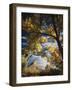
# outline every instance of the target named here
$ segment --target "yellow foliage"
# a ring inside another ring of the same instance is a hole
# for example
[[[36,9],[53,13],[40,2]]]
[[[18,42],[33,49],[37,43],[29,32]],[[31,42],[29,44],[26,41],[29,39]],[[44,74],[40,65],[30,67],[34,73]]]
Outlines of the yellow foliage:
[[[54,52],[56,48],[54,47],[49,47],[48,49],[52,54]]]
[[[56,37],[56,34],[54,29],[53,26],[49,26],[51,27],[48,27],[47,32],[48,33]]]
[[[32,23],[31,26],[32,30],[34,27],[34,25]]]
[[[30,16],[28,21],[31,23],[32,22],[32,18]]]
[[[47,42],[47,38],[43,36],[40,38],[40,42],[43,43]]]
[[[23,70],[24,73],[28,75],[39,75],[40,71],[34,63],[33,65],[32,65],[29,67],[25,67]]]
[[[55,31],[54,33],[53,31],[52,35],[56,37]]]
[[[53,59],[54,60],[56,61],[54,62],[60,62],[61,58],[60,60],[60,55],[58,49],[54,49],[56,50],[52,53]]]
[[[58,54],[55,50],[55,53],[56,57],[59,57],[59,52]]]
[[[35,46],[34,46],[37,51],[37,52],[41,52],[42,51],[42,47],[40,43],[35,43]]]

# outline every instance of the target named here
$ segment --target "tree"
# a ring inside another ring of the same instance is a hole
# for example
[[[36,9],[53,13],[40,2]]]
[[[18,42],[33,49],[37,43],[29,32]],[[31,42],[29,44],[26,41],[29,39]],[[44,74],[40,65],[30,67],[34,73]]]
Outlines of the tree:
[[[61,15],[54,15],[40,14],[32,14],[32,16],[30,16],[26,17],[26,19],[21,21],[23,22],[22,25],[23,31],[25,31],[29,33],[30,33],[29,38],[29,47],[32,48],[33,43],[38,42],[39,44],[39,41],[38,40],[41,35],[44,35],[49,36],[53,38],[57,41],[60,53],[63,59],[63,48],[61,44],[62,41],[63,44],[63,37],[61,36],[61,33],[63,33],[63,16]],[[61,38],[62,37],[62,40],[60,41],[60,36]]]
[[[61,51],[62,59],[63,57],[63,47],[62,47],[59,39],[60,35],[60,32],[63,32],[63,17],[59,15],[57,15],[59,16],[56,15],[52,16],[52,21],[54,29],[56,36],[56,40],[58,44],[59,48],[60,53]]]

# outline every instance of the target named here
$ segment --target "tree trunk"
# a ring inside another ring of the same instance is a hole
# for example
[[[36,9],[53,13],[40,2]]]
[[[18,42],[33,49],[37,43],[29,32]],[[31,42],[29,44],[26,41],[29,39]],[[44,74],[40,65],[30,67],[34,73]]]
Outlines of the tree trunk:
[[[61,53],[62,58],[63,60],[63,49],[60,42],[58,38],[57,37],[57,41],[60,53]]]
[[[63,60],[63,49],[60,42],[59,37],[59,33],[58,35],[57,29],[55,23],[55,16],[54,15],[50,16],[52,17],[52,21],[54,28],[54,30],[56,34],[56,40],[58,44],[59,50],[61,54]]]

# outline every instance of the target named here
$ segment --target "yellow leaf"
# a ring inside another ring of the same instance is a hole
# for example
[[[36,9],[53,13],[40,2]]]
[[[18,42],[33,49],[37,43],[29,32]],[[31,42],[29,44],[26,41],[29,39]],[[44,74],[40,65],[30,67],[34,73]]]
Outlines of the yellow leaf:
[[[40,38],[40,42],[43,43],[47,42],[47,38],[43,36]]]

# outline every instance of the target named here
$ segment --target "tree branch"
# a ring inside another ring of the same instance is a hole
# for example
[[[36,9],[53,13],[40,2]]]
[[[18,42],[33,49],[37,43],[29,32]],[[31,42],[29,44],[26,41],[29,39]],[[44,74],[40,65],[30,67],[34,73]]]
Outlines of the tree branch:
[[[50,36],[54,38],[55,39],[56,39],[58,38],[52,35],[53,34],[44,33],[33,31],[26,31],[29,33],[33,33],[43,35]]]

